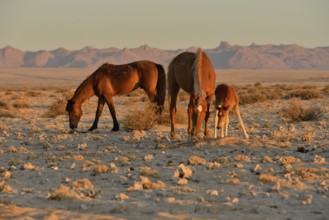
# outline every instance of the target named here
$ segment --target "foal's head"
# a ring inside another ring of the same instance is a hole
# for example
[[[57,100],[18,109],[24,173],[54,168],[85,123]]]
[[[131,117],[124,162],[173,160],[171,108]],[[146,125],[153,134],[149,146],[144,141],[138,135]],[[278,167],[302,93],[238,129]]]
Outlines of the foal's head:
[[[193,100],[192,101],[192,108],[193,106],[192,113],[192,135],[198,134],[200,131],[207,112],[207,102],[204,96],[200,96]]]
[[[66,110],[68,112],[69,118],[69,124],[71,129],[74,129],[78,127],[78,124],[80,120],[82,113],[82,111],[81,106],[77,105],[76,104],[72,99],[67,101]]]
[[[218,129],[220,129],[224,128],[225,122],[227,117],[229,113],[229,108],[223,104],[218,104],[220,105],[216,105],[216,117],[218,117],[218,124],[216,125]]]

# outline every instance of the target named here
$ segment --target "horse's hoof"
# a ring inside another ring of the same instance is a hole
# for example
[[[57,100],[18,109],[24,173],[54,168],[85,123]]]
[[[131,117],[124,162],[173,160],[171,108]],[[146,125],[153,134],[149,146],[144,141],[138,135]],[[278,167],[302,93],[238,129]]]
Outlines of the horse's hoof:
[[[175,132],[171,132],[171,137],[172,139],[176,139],[177,136],[176,136]]]
[[[114,129],[113,127],[111,131],[114,132],[121,130],[118,128],[120,127],[114,127]]]

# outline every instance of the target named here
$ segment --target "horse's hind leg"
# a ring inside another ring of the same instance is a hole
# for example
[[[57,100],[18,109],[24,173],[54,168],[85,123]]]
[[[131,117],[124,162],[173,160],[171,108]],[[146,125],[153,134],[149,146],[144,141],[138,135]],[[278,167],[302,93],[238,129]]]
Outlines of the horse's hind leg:
[[[89,130],[90,131],[91,131],[98,128],[98,122],[103,110],[104,104],[105,104],[105,100],[103,98],[99,98],[98,101],[98,103],[96,112],[95,119],[92,126]]]
[[[106,101],[110,111],[113,121],[113,127],[111,131],[118,131],[119,129],[119,124],[116,117],[115,106],[114,108],[113,99],[111,95],[110,97],[106,97]]]

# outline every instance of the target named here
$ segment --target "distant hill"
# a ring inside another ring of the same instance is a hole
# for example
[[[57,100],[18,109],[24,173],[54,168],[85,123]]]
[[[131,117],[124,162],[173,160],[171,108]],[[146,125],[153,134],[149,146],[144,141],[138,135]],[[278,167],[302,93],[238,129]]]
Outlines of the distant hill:
[[[191,47],[192,48],[173,50],[162,50],[157,48],[153,48],[146,45],[143,45],[137,48],[130,48],[119,49],[114,47],[103,49],[97,49],[89,46],[78,50],[71,51],[64,48],[48,51],[44,50],[38,51],[24,51],[8,46],[0,49],[0,67],[76,67],[80,68],[89,67],[96,67],[106,62],[117,64],[121,64],[145,59],[160,63],[167,66],[173,57],[184,51],[196,51],[197,48]],[[213,49],[204,49],[212,61],[215,68],[228,69],[329,69],[329,47],[306,48],[296,45],[259,45],[253,44],[246,46],[231,45],[226,42],[221,42],[219,46]]]

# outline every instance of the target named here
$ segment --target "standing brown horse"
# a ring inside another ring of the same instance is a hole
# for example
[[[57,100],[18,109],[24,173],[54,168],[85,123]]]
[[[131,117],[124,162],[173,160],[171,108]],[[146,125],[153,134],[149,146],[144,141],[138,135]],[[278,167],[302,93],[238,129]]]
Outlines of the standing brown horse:
[[[84,101],[90,97],[96,95],[98,98],[98,104],[94,121],[92,127],[88,130],[91,131],[97,129],[98,121],[101,115],[105,102],[108,106],[113,120],[113,127],[112,131],[119,131],[119,124],[117,120],[112,96],[129,93],[138,88],[142,88],[147,94],[151,102],[156,102],[158,107],[157,112],[161,113],[165,99],[166,81],[164,69],[161,65],[148,61],[138,61],[132,63],[120,65],[104,64],[88,77],[80,84],[72,98],[67,102],[66,110],[69,115],[69,120],[70,128],[73,129],[77,128],[82,112],[81,106]]]
[[[177,97],[180,88],[190,94],[190,100],[187,111],[188,113],[188,133],[192,136],[200,132],[203,120],[205,120],[205,129],[204,134],[208,136],[208,124],[210,103],[214,92],[216,75],[211,62],[207,55],[199,49],[198,49],[197,53],[183,52],[174,58],[169,65],[168,72],[168,94],[170,105],[171,131],[171,136],[175,138],[175,131],[174,129]]]

